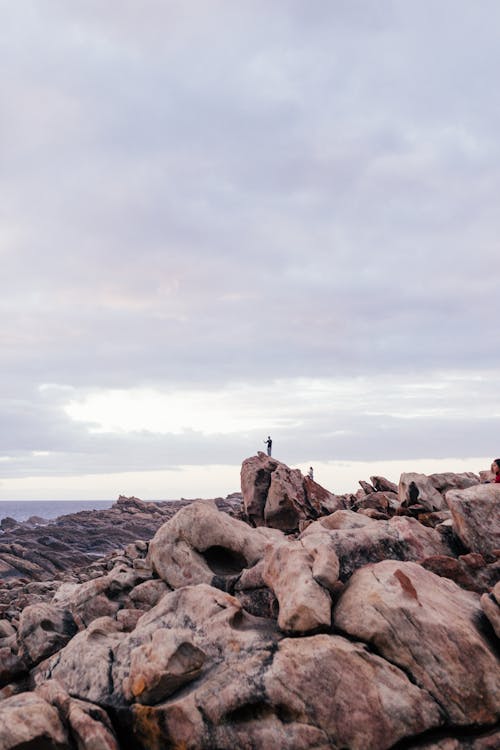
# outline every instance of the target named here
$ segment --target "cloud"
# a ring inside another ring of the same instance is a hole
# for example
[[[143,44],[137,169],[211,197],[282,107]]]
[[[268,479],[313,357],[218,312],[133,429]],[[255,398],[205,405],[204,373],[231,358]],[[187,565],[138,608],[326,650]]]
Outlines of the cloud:
[[[498,195],[500,185],[496,73],[500,58],[495,32],[500,13],[496,3],[437,2],[431,18],[423,6],[355,1],[280,4],[213,2],[39,2],[6,7],[0,35],[3,53],[0,193],[2,282],[0,338],[2,349],[2,453],[16,460],[2,463],[2,472],[118,471],[128,462],[139,468],[157,468],[166,455],[168,464],[238,461],[256,441],[258,427],[210,437],[194,426],[182,434],[90,434],[88,423],[71,420],[63,409],[69,400],[112,390],[181,393],[195,389],[222,399],[230,391],[236,415],[251,397],[265,416],[270,386],[278,382],[292,393],[301,378],[337,383],[362,378],[373,402],[381,382],[394,391],[390,410],[367,416],[353,400],[340,414],[319,398],[311,417],[280,438],[295,461],[308,444],[320,457],[422,456],[422,450],[458,455],[491,451],[497,431],[493,389],[497,381]],[[410,403],[403,392],[410,380],[449,382],[457,371],[465,378],[454,390],[452,416],[443,397],[438,413],[414,414],[431,395]],[[470,384],[478,372],[483,381],[480,409],[471,397]],[[56,389],[41,394],[39,387],[48,383],[72,389],[73,397]],[[290,400],[286,414],[300,422],[296,401]],[[339,434],[329,439],[321,411]]]

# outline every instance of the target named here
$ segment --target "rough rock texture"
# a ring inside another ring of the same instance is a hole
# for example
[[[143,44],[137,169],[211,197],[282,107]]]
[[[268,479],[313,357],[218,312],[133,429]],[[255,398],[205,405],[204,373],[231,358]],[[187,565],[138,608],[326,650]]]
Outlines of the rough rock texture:
[[[244,509],[251,524],[255,526],[267,526],[286,531],[298,530],[300,521],[314,519],[323,514],[332,512],[343,507],[343,501],[309,478],[303,476],[299,469],[292,469],[277,460],[260,452],[255,456],[247,459],[243,462],[241,470],[241,484]]]
[[[372,645],[380,655],[407,672],[419,687],[429,692],[441,709],[450,723],[458,725],[493,724],[500,718],[500,663],[481,628],[481,612],[478,595],[462,590],[451,581],[438,577],[413,562],[400,563],[388,560],[359,569],[351,578],[334,611],[334,623],[337,628]]]
[[[466,548],[474,552],[491,554],[500,553],[500,484],[489,484],[487,485],[479,485],[463,490],[451,490],[446,493],[446,501],[452,513],[454,531]]]
[[[115,517],[128,513],[132,530],[137,531],[134,519],[151,516],[162,525],[151,542],[137,538],[78,569],[72,552],[60,558],[69,568],[41,581],[10,574],[0,582],[0,750],[164,750],[266,750],[272,748],[295,750],[400,750],[421,747],[438,750],[496,750],[499,738],[500,693],[497,637],[500,631],[500,560],[488,543],[498,505],[496,489],[484,484],[457,490],[476,478],[463,475],[437,475],[420,484],[442,495],[459,493],[464,523],[446,510],[428,510],[421,502],[401,507],[390,481],[374,476],[355,493],[336,498],[282,464],[270,473],[259,523],[245,524],[238,493],[222,501],[181,502],[173,518],[134,499],[121,501]],[[289,518],[299,525],[284,531],[258,524]],[[12,541],[8,554],[22,562],[27,547]],[[481,497],[463,509],[463,493],[479,492]],[[2,538],[21,531],[8,522]],[[257,456],[253,468],[267,465],[267,457]],[[473,539],[479,550],[464,549],[466,539]],[[35,556],[26,562],[40,567]],[[482,508],[482,492],[490,505]],[[273,482],[268,515],[265,510]],[[127,523],[119,531],[128,537]],[[35,532],[44,537],[48,526]]]
[[[67,750],[71,747],[67,733],[56,709],[39,696],[33,693],[22,693],[22,694],[8,698],[0,702],[0,750]]]
[[[340,562],[340,577],[344,582],[358,568],[372,562],[388,559],[420,561],[432,555],[450,555],[450,549],[437,530],[423,526],[416,519],[404,517],[395,517],[388,521],[376,521],[372,519],[362,527],[335,529],[327,531]],[[299,538],[303,539],[319,530],[325,531],[323,519],[308,526]]]
[[[264,560],[263,581],[274,591],[279,603],[278,625],[284,631],[306,633],[331,624],[331,600],[328,589],[333,587],[338,578],[339,564],[336,554],[327,534],[309,535],[304,541],[291,541],[269,547]]]
[[[252,529],[247,524],[220,513],[213,504],[205,502],[196,502],[181,511],[169,522],[160,529],[150,543],[148,558],[155,572],[173,588],[196,583],[211,583],[239,575],[244,568],[250,567],[262,558],[267,544],[279,533],[268,529]]]
[[[500,582],[498,582],[492,590],[490,595],[484,593],[481,599],[481,605],[498,638],[500,639]]]
[[[403,473],[400,478],[398,493],[399,501],[403,507],[409,507],[417,504],[427,511],[437,511],[441,510],[445,507],[444,498],[436,488],[430,478],[425,475],[411,472],[412,473]]]
[[[38,603],[27,607],[21,613],[18,633],[19,653],[27,663],[35,664],[59,650],[74,636],[78,629],[70,612],[47,603]]]

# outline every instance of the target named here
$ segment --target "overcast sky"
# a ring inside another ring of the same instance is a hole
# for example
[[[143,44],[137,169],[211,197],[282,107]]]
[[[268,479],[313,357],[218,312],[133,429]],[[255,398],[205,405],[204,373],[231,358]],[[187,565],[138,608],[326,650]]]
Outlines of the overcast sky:
[[[471,460],[477,470],[500,452],[499,358],[500,116],[500,6],[496,0],[433,0],[429,3],[403,0],[105,0],[0,0],[0,230],[1,280],[0,498],[113,497],[120,492],[152,497],[209,496],[238,489],[239,464],[272,434],[276,456],[290,464],[351,467],[343,480],[355,489],[357,472],[401,460],[409,470],[439,458],[450,471]]]

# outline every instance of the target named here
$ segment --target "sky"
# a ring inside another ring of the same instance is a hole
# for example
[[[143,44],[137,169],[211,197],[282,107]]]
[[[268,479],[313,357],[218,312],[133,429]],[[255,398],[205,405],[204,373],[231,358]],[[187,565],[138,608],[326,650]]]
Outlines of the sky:
[[[146,498],[211,497],[239,490],[239,466],[272,436],[275,456],[292,466],[314,466],[316,479],[334,491],[356,490],[358,479],[384,473],[397,482],[400,471],[483,470],[500,451],[499,358],[500,210],[499,4],[494,0],[435,0],[431,3],[373,0],[188,0],[0,0],[0,281],[0,500],[112,498],[121,493]]]

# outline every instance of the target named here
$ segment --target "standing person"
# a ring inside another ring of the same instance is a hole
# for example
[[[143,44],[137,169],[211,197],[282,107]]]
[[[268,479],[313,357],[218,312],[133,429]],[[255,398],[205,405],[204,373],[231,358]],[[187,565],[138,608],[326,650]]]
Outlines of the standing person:
[[[270,436],[268,436],[267,440],[262,441],[267,444],[267,455],[270,456],[271,456],[272,450],[272,440]]]
[[[491,470],[495,477],[493,481],[495,483],[500,483],[500,459],[498,458],[493,461],[493,462],[491,466]]]
[[[313,471],[313,467],[311,465],[309,468],[308,474],[308,478],[309,478],[314,481]]]

